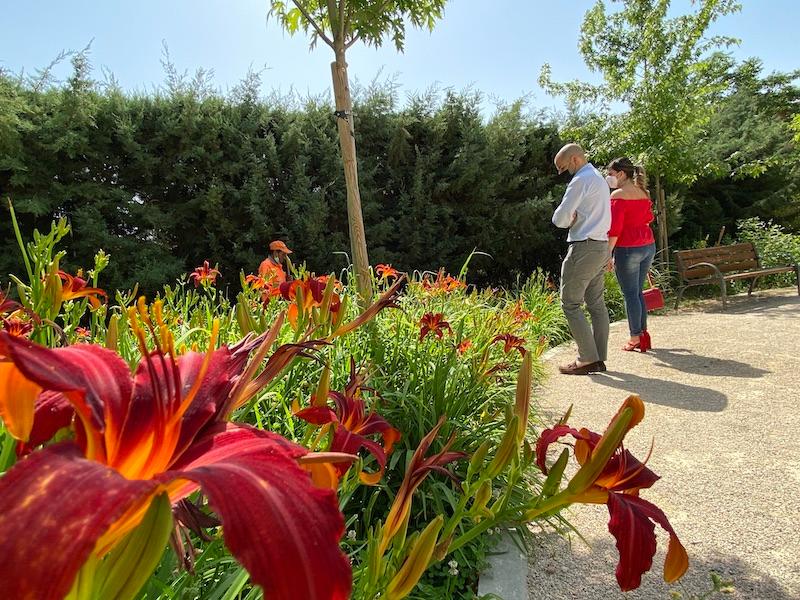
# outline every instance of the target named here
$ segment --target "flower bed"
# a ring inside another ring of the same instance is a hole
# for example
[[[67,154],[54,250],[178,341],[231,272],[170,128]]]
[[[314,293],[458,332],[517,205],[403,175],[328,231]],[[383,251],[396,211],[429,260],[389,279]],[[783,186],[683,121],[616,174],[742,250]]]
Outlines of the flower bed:
[[[56,245],[68,230],[62,222],[26,248],[27,279],[14,278],[20,301],[0,300],[0,415],[4,423],[0,485],[0,579],[4,597],[69,598],[134,597],[143,589],[148,598],[376,598],[469,598],[499,526],[540,520],[557,522],[560,510],[574,502],[607,503],[611,529],[623,551],[617,573],[622,590],[636,587],[655,549],[651,520],[671,533],[665,577],[673,581],[685,571],[685,553],[662,513],[637,495],[658,478],[620,446],[625,435],[643,417],[644,405],[635,395],[627,399],[603,436],[560,423],[535,437],[532,429],[541,427],[530,397],[543,349],[567,337],[554,285],[538,272],[516,292],[470,289],[462,278],[443,273],[406,276],[383,264],[374,270],[379,295],[362,309],[353,291],[332,276],[319,277],[300,269],[291,280],[277,271],[241,277],[242,290],[232,302],[215,288],[220,273],[207,261],[183,281],[165,287],[149,304],[131,291],[109,300],[97,281],[109,258],[101,252],[86,277],[60,272]],[[561,482],[570,450],[566,448],[554,463],[546,458],[549,444],[571,435],[580,469],[568,482]]]

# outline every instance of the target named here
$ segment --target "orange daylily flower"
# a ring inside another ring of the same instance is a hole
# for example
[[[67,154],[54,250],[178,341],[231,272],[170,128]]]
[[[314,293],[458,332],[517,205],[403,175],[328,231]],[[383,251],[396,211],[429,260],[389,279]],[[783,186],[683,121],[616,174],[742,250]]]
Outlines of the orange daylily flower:
[[[422,280],[423,289],[430,292],[437,292],[448,293],[460,289],[465,289],[467,284],[463,281],[450,275],[445,275],[444,270],[443,269],[438,272],[437,279],[432,282],[426,277]]]
[[[386,264],[378,264],[375,269],[376,273],[380,276],[381,279],[385,281],[392,277],[396,279],[399,275],[399,271],[390,265]]]
[[[463,355],[467,350],[473,346],[473,342],[469,339],[463,339],[457,347],[457,350],[460,355]]]
[[[521,323],[531,318],[532,314],[531,312],[523,308],[522,301],[517,301],[514,305],[511,313],[512,317],[516,323]]]
[[[282,297],[291,303],[287,311],[287,316],[292,326],[296,328],[300,317],[307,318],[314,308],[322,307],[326,289],[329,280],[328,276],[315,277],[307,274],[303,279],[298,279],[280,284],[279,290]],[[328,308],[331,314],[338,313],[341,307],[341,297],[335,292],[331,294]],[[333,287],[337,287],[338,282],[334,280]]]
[[[195,287],[203,286],[206,287],[215,285],[217,277],[220,276],[220,271],[216,268],[211,268],[208,260],[205,260],[202,266],[196,267],[194,271],[189,276],[194,282]]]
[[[61,300],[67,301],[85,297],[88,299],[93,308],[98,308],[101,303],[97,296],[101,296],[107,299],[107,295],[105,291],[101,289],[87,286],[87,281],[81,277],[68,274],[63,271],[59,270],[58,275],[62,281]]]

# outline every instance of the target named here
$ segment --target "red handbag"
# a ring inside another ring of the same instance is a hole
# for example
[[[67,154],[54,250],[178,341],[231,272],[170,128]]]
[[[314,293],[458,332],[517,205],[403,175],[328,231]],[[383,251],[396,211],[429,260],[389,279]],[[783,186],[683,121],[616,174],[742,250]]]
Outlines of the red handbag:
[[[650,287],[642,292],[646,309],[648,312],[660,309],[664,307],[665,303],[663,295],[660,289],[654,285],[649,272],[647,277]]]

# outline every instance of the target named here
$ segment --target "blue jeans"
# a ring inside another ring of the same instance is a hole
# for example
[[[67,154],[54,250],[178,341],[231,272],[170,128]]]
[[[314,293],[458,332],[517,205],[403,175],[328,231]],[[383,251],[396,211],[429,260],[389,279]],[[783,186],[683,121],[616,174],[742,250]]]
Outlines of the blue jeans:
[[[647,312],[642,291],[643,286],[655,255],[655,244],[650,244],[646,246],[632,247],[617,247],[613,250],[615,271],[624,299],[631,337],[638,336],[647,329]]]

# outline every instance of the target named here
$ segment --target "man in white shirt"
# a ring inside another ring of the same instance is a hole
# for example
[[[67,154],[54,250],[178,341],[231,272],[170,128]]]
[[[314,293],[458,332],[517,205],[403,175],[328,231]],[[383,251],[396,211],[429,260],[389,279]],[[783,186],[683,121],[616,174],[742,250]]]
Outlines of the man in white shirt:
[[[604,300],[605,272],[609,257],[607,234],[611,224],[610,201],[610,189],[604,178],[587,160],[583,150],[578,144],[566,144],[556,155],[554,162],[559,175],[567,170],[573,175],[560,204],[553,214],[552,221],[557,227],[569,229],[568,237],[569,249],[562,264],[560,293],[562,306],[572,334],[578,346],[578,357],[573,363],[558,367],[562,374],[583,375],[606,370],[607,349],[609,330],[609,315]],[[587,320],[582,309],[584,302],[591,317],[591,325]]]

